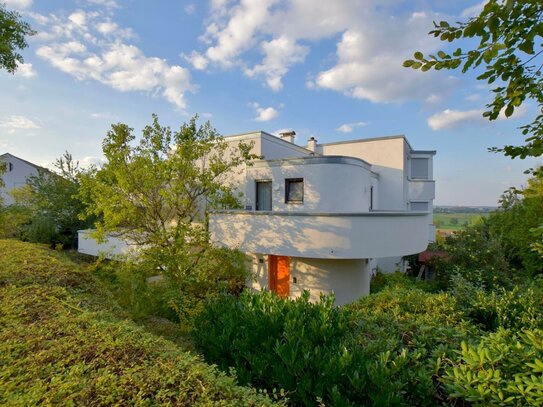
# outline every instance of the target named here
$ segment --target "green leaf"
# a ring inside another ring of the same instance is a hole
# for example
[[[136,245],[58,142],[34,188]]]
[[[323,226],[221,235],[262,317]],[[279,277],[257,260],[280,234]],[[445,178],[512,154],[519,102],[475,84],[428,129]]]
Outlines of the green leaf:
[[[422,60],[423,59],[423,55],[422,52],[418,51],[414,53],[414,58],[418,60]]]
[[[514,110],[514,106],[511,104],[509,104],[506,108],[504,112],[506,117],[510,117],[513,114]]]

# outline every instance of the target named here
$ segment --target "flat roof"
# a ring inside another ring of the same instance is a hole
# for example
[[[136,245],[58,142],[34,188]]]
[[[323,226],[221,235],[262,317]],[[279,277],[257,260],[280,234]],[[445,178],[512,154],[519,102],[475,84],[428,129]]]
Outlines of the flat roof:
[[[260,167],[268,165],[271,166],[279,166],[283,164],[297,165],[318,164],[346,164],[360,166],[369,170],[371,168],[371,164],[362,159],[354,157],[334,155],[321,155],[317,156],[313,156],[299,157],[280,159],[260,160],[252,162],[254,167]]]

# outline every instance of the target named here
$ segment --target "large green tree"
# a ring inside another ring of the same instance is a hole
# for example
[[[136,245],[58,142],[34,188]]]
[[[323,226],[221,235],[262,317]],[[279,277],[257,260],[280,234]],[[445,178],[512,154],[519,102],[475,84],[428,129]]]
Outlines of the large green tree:
[[[7,10],[4,4],[0,2],[0,69],[6,69],[10,74],[16,71],[19,64],[24,62],[22,55],[19,52],[28,46],[26,41],[26,37],[36,34],[28,23],[22,20],[20,14],[14,11]]]
[[[443,21],[434,24],[434,28],[429,34],[443,41],[461,45],[453,52],[439,51],[434,55],[425,56],[420,52],[414,53],[414,59],[405,61],[403,66],[424,71],[446,69],[461,69],[464,73],[470,70],[479,70],[478,79],[494,86],[492,90],[494,97],[482,116],[495,121],[502,112],[508,117],[526,101],[531,100],[537,104],[538,113],[531,122],[520,128],[526,140],[522,145],[515,146],[511,145],[490,149],[493,151],[502,152],[507,156],[525,158],[530,156],[537,157],[543,155],[543,46],[543,0],[488,0],[480,14],[466,21],[453,24]]]
[[[251,146],[243,143],[236,146],[228,145],[208,122],[199,126],[196,116],[176,131],[160,125],[157,117],[153,115],[153,123],[145,127],[138,143],[132,129],[125,124],[113,124],[103,143],[103,151],[107,162],[100,168],[95,168],[82,178],[82,196],[87,205],[87,215],[96,216],[99,220],[96,224],[96,238],[107,238],[108,233],[118,235],[137,246],[140,260],[145,262],[154,273],[159,273],[193,288],[197,286],[202,290],[215,284],[222,276],[232,277],[236,272],[234,263],[239,262],[239,257],[230,256],[231,252],[210,246],[206,225],[206,211],[211,209],[241,207],[229,178],[249,160],[256,157],[250,153]]]

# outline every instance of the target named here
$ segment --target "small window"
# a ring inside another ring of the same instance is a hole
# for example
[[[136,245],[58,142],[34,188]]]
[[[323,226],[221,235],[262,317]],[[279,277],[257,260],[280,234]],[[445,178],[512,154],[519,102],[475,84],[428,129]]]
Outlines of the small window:
[[[13,169],[13,165],[10,161],[8,164],[8,170],[10,173]]]
[[[411,158],[411,179],[429,179],[429,160],[426,158]]]
[[[429,203],[427,202],[411,202],[410,205],[412,211],[428,211],[429,209]]]
[[[304,187],[303,178],[298,178],[294,179],[285,179],[285,188],[286,192],[285,197],[285,203],[303,203],[304,193]]]

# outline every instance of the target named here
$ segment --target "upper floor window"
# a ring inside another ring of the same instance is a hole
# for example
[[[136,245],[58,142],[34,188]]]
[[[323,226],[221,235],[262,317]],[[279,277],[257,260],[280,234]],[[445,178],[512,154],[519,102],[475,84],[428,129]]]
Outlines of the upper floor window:
[[[304,183],[303,178],[297,178],[293,179],[285,179],[285,203],[303,203],[304,193]]]
[[[13,165],[10,161],[8,164],[8,170],[10,173],[13,169]]]
[[[411,179],[429,179],[429,160],[426,158],[413,158],[409,161],[411,161]]]

